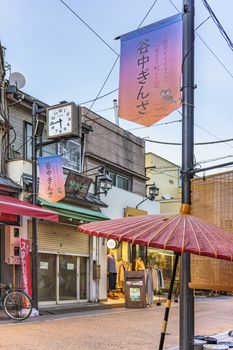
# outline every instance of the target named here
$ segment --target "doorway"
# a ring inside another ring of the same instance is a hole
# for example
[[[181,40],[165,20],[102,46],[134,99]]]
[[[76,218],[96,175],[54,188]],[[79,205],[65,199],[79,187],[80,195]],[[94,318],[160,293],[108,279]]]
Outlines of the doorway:
[[[83,301],[88,301],[88,264],[89,260],[88,257],[82,257],[71,255],[60,255],[49,253],[39,253],[39,273],[38,277],[39,281],[39,302],[45,304],[54,304],[69,303]]]

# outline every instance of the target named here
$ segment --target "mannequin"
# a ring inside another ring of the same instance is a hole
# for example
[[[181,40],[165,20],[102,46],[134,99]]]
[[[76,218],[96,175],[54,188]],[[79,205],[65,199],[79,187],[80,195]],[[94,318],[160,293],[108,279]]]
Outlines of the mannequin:
[[[112,252],[108,254],[107,259],[107,268],[109,279],[109,290],[112,291],[116,289],[116,281],[117,271],[116,260],[113,252]]]

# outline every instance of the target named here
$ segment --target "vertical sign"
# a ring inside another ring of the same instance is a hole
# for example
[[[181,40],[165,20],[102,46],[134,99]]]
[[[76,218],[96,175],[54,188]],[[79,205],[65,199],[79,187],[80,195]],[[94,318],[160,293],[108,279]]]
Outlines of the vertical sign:
[[[179,14],[121,36],[120,80],[119,91],[119,117],[147,126],[151,125],[163,118],[181,106],[181,95],[180,91],[181,83],[182,57],[182,15]]]
[[[38,196],[43,199],[49,202],[54,203],[58,202],[60,200],[65,197],[64,178],[62,164],[61,156],[50,156],[46,157],[39,157],[39,175],[40,179],[39,188],[39,192]]]
[[[30,245],[29,240],[21,238],[20,241],[20,253],[21,259],[22,279],[22,283],[26,293],[31,297],[32,297],[31,277],[30,258],[30,250],[29,252]]]

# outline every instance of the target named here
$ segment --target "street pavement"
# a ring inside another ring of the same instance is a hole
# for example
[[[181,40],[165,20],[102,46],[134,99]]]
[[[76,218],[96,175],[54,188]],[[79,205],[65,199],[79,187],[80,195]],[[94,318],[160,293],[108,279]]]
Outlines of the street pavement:
[[[47,316],[32,317],[22,323],[16,323],[7,319],[1,320],[0,325],[0,349],[19,350],[69,350],[76,349],[85,350],[89,349],[94,350],[111,350],[115,349],[134,350],[147,350],[158,349],[161,326],[163,318],[164,306],[153,306],[152,308],[140,309],[127,309],[123,308],[89,311]],[[233,297],[216,297],[214,298],[196,298],[195,303],[195,335],[213,335],[226,332],[233,329]],[[171,309],[164,349],[172,348],[178,345],[179,336],[179,305],[174,303]]]

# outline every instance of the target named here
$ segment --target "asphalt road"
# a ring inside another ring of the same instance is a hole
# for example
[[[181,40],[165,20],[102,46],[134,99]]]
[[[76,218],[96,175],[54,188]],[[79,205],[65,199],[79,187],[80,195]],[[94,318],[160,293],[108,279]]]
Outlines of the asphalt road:
[[[9,320],[0,322],[0,349],[19,350],[68,350],[77,349],[84,350],[88,349],[95,350],[110,350],[114,349],[137,350],[150,350],[158,348],[161,325],[163,317],[164,306],[153,306],[155,307],[144,309],[124,309],[126,308],[83,312],[63,315],[34,317],[22,323],[15,323]],[[197,299],[195,306],[195,333],[203,335],[212,335],[228,331],[233,329],[233,297],[223,298],[217,297],[215,298],[209,298]],[[179,304],[173,304],[170,314],[170,317],[165,344],[165,349],[178,345],[178,326]]]

